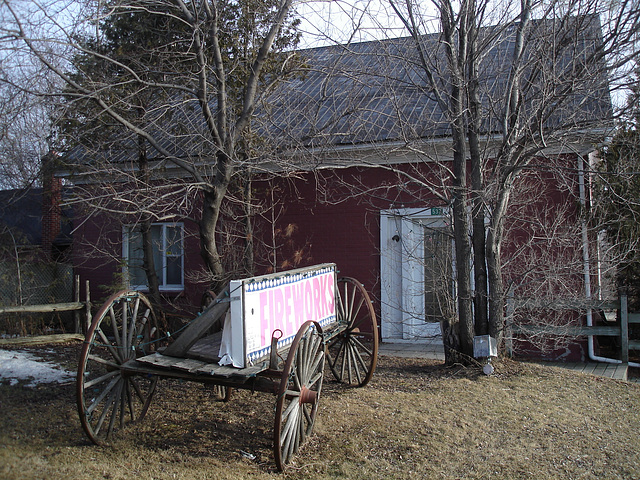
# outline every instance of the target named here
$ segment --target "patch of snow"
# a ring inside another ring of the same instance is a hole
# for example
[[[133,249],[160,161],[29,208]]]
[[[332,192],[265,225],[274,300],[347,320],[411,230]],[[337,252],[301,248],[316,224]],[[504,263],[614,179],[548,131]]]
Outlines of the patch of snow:
[[[41,383],[63,383],[72,379],[76,373],[61,369],[58,365],[44,360],[24,351],[0,350],[0,379],[9,379],[11,385],[15,385],[21,380],[31,380],[24,386],[33,387]]]

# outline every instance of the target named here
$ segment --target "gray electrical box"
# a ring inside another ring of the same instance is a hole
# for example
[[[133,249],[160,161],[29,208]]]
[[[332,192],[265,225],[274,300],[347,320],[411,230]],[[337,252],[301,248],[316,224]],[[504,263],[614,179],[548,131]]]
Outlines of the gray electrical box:
[[[482,358],[497,357],[497,344],[496,339],[488,335],[484,335],[480,336],[474,336],[474,358]]]

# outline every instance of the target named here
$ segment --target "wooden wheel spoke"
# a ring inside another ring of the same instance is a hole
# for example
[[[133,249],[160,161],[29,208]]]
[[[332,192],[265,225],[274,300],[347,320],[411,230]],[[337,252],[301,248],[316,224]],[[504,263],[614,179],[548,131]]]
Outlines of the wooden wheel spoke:
[[[294,374],[293,376],[292,374],[292,379],[294,383],[295,388],[299,391],[302,387],[302,384],[299,375]]]
[[[312,375],[316,368],[318,364],[322,359],[318,354],[318,348],[320,344],[321,340],[318,336],[313,336],[308,343],[310,343],[309,347],[306,353],[304,364],[304,370],[301,376],[301,383],[306,384],[310,375]]]
[[[284,395],[284,398],[288,400],[290,400],[298,398],[300,395],[300,390],[287,390]]]
[[[109,360],[93,354],[89,354],[88,359],[92,361],[115,369],[119,368],[119,365]]]
[[[276,412],[274,428],[274,455],[278,469],[282,470],[284,466],[299,449],[301,445],[312,431],[317,411],[317,406],[322,386],[324,369],[325,347],[320,329],[316,330],[313,326],[313,322],[306,322],[299,330],[291,346],[281,374],[281,381],[276,403]]]
[[[377,351],[378,347],[376,318],[373,306],[367,293],[362,284],[351,278],[340,278],[338,282],[340,295],[336,301],[340,303],[337,311],[344,311],[344,316],[348,323],[347,327],[335,336],[331,341],[327,350],[329,364],[334,375],[338,381],[360,386],[364,386],[372,377],[377,361]]]
[[[318,362],[322,360],[321,355],[318,355],[318,351],[322,341],[322,338],[318,335],[312,335],[310,341],[310,345],[309,350],[307,356],[305,372],[305,382],[308,377],[314,372],[317,367]]]
[[[344,287],[344,292],[340,297],[340,301],[339,303],[341,307],[341,311],[343,319],[344,320],[348,320],[349,302],[348,292],[347,288],[347,284],[345,284]]]
[[[99,418],[94,433],[95,431],[96,436],[99,432],[107,416],[115,403],[117,403],[118,397],[118,392],[120,385],[120,379],[118,379],[115,390],[111,391],[106,401],[102,412]]]
[[[336,345],[338,349],[336,353],[335,351],[335,356],[330,358],[330,366],[334,367],[339,364],[340,359],[343,355],[345,344],[344,340],[341,338],[337,338],[331,345],[327,350],[330,352]]]
[[[308,424],[312,424],[313,422],[312,414],[313,410],[314,407],[309,407],[305,408],[304,404],[302,407],[302,408],[305,418]]]
[[[85,415],[90,416],[95,408],[99,406],[100,404],[116,385],[120,378],[113,378],[110,382],[101,393],[98,397],[95,398],[92,402],[85,410]]]
[[[306,429],[304,428],[305,422],[304,415],[300,414],[297,424],[298,428],[298,432],[297,432],[293,449],[291,454],[295,454],[298,450],[301,444],[305,442],[306,436]],[[302,413],[307,413],[303,407],[300,409]]]
[[[341,366],[340,375],[340,379],[343,379],[345,377],[345,373],[347,365],[347,354],[348,348],[346,342],[342,345],[341,350],[341,354],[338,358],[340,362],[340,368]]]
[[[291,441],[291,438],[295,432],[295,428],[297,425],[297,421],[299,412],[298,408],[299,404],[292,402],[293,406],[290,411],[290,413],[287,417],[283,431],[281,435],[282,449],[285,453],[287,451]]]
[[[120,398],[119,421],[120,419],[119,425],[120,429],[124,428],[125,422],[126,412],[126,408],[127,404],[132,405],[130,402],[131,398],[130,392],[129,385],[128,381],[123,380],[123,386]]]
[[[362,377],[358,363],[358,358],[360,358],[359,353],[352,343],[349,343],[349,347],[350,359],[349,363],[350,367],[350,373],[352,369],[355,373],[358,384],[362,382]],[[366,365],[365,368],[366,370]],[[350,379],[351,381],[351,376]]]
[[[152,312],[148,307],[144,313],[136,331],[136,336],[141,338],[143,342],[147,343],[151,342],[152,338],[156,331],[150,331],[148,337],[143,334],[145,330],[149,316]],[[137,345],[141,342],[136,342]]]
[[[352,375],[351,377],[352,369],[352,358],[353,360],[352,351],[352,344],[347,340],[346,344],[345,353],[346,358],[348,366],[347,370],[348,374],[348,379],[349,383],[352,383]]]
[[[301,407],[297,413],[297,418],[295,423],[293,427],[292,438],[292,442],[290,443],[289,452],[287,456],[289,461],[292,457],[298,450],[301,444],[304,440],[304,436],[302,431],[303,421],[303,417],[301,413]]]
[[[363,305],[365,300],[364,298],[360,298],[358,305],[355,309],[354,313],[350,317],[350,329],[352,330],[358,327],[368,319],[364,316],[360,316],[360,311]]]
[[[355,285],[351,293],[351,297],[348,310],[348,318],[350,322],[354,318],[353,311],[353,307],[355,303],[356,290]],[[347,284],[345,284],[345,292],[347,289]]]
[[[127,400],[129,412],[129,415],[132,423],[136,421],[136,414],[134,402],[135,400],[133,393],[138,393],[130,391],[132,386],[133,386],[133,382],[129,381],[126,385]],[[122,424],[122,429],[124,426]]]
[[[104,382],[116,376],[120,376],[120,372],[118,370],[114,370],[92,380],[88,381],[84,384],[85,389]]]
[[[122,323],[121,336],[122,334],[121,345],[123,349],[123,358],[128,359],[130,354],[129,350],[128,337],[128,303],[126,298],[121,300]]]
[[[320,367],[324,359],[324,354],[322,351],[317,357],[316,361],[314,363],[310,372],[316,372],[312,378],[306,382],[307,386],[311,386],[315,384],[318,380],[322,378],[323,374]]]
[[[338,321],[342,322],[346,322],[344,307],[339,291],[338,292],[338,297],[336,301],[337,310],[336,314]]]
[[[365,353],[370,356],[374,355],[373,354],[372,350],[366,345],[359,340],[359,339],[354,336],[351,336],[351,341]]]
[[[131,378],[130,377],[129,382],[133,388],[135,393],[137,397],[143,405],[145,403],[147,399],[147,395],[144,394],[141,389],[136,379],[135,378]]]
[[[140,299],[141,298],[137,297],[134,304],[133,311],[131,318],[131,323],[129,329],[129,333],[127,342],[126,346],[132,347],[134,344],[134,337],[137,333],[137,329],[136,326],[138,318],[138,311],[140,303]]]
[[[111,304],[108,311],[111,321],[111,327],[112,325],[114,339],[118,347],[121,347],[122,345],[121,339],[119,335],[118,326],[118,321],[116,317],[116,314],[113,308],[113,304]],[[108,341],[105,343],[109,343]]]
[[[100,337],[103,343],[103,345],[111,354],[119,365],[120,364],[124,363],[120,354],[117,349],[112,346],[111,343],[101,329],[97,329],[96,332]]]
[[[297,356],[296,369],[298,371],[299,375],[300,382],[303,383],[307,373],[309,358],[310,341],[310,337],[303,337],[301,342],[302,348]]]
[[[112,436],[115,423],[118,413],[119,407],[121,406],[122,390],[122,385],[123,381],[120,381],[116,389],[116,394],[114,397],[112,404],[109,423],[107,434],[108,438]]]
[[[366,371],[369,367],[369,365],[363,357],[358,349],[354,348],[353,350],[354,354],[354,358],[356,367],[357,369],[359,364],[363,371]],[[359,382],[362,381],[362,377],[359,377]]]

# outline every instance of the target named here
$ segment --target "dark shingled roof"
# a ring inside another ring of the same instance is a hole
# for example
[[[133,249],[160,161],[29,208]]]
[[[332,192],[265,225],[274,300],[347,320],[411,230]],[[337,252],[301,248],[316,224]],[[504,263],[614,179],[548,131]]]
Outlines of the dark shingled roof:
[[[264,130],[280,135],[284,144],[301,142],[307,146],[359,144],[373,142],[402,141],[420,138],[435,138],[450,135],[450,117],[439,107],[434,90],[430,87],[413,38],[401,38],[303,50],[300,55],[307,60],[304,75],[281,85],[258,112],[258,122]],[[586,22],[587,27],[544,20],[533,21],[529,32],[528,55],[532,63],[526,68],[523,85],[526,89],[525,106],[531,112],[542,104],[550,114],[544,123],[547,128],[573,128],[582,127],[611,118],[611,103],[605,74],[580,82],[575,82],[576,77],[563,77],[567,70],[577,70],[601,42],[601,30],[597,17],[584,17],[573,22]],[[510,73],[515,37],[515,26],[505,29],[494,27],[481,30],[479,44],[483,47],[479,91],[483,108],[482,133],[498,133],[502,131],[500,122],[503,117],[505,90]],[[438,34],[421,37],[420,41],[427,56],[427,68],[442,91],[449,91],[451,87],[444,49]],[[538,59],[550,55],[553,49],[558,60],[555,65]],[[557,101],[563,95],[554,95],[562,89],[573,88],[562,103]],[[556,104],[543,105],[551,97]],[[579,32],[580,39],[572,38],[573,32]]]
[[[451,86],[443,44],[438,33],[419,38],[426,56],[426,65],[422,65],[414,39],[409,37],[323,47],[298,51],[305,64],[298,75],[280,83],[256,108],[253,130],[269,144],[283,151],[289,148],[355,145],[447,137],[450,133],[450,115],[438,105],[435,93],[427,81],[427,71],[442,91],[450,90]],[[568,21],[536,20],[531,23],[526,56],[531,61],[525,68],[523,85],[526,89],[523,107],[532,113],[542,105],[549,114],[542,123],[550,131],[563,132],[578,128],[592,128],[611,118],[611,104],[606,75],[588,76],[588,80],[576,82],[574,77],[562,77],[566,71],[580,69],[586,59],[602,41],[598,17],[579,17]],[[515,25],[504,28],[499,26],[481,29],[479,44],[483,56],[479,69],[480,81],[479,90],[483,111],[482,134],[501,133],[505,106],[505,89],[511,73]],[[178,157],[208,158],[215,150],[205,135],[197,136],[198,131],[205,130],[197,101],[176,98],[155,109],[155,133],[164,147]],[[121,131],[115,134],[119,141],[107,145],[102,143],[75,150],[70,159],[81,164],[87,156],[114,161],[135,162],[138,146],[134,133]],[[556,95],[563,88],[571,88],[569,95]],[[151,159],[157,153],[149,151]]]

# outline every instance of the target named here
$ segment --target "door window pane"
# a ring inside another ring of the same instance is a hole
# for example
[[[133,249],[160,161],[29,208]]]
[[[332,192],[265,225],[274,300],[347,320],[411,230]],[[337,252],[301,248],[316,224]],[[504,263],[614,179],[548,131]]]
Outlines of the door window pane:
[[[452,250],[451,241],[445,229],[426,227],[424,239],[424,273],[425,309],[425,322],[440,322],[451,300],[452,256]]]

